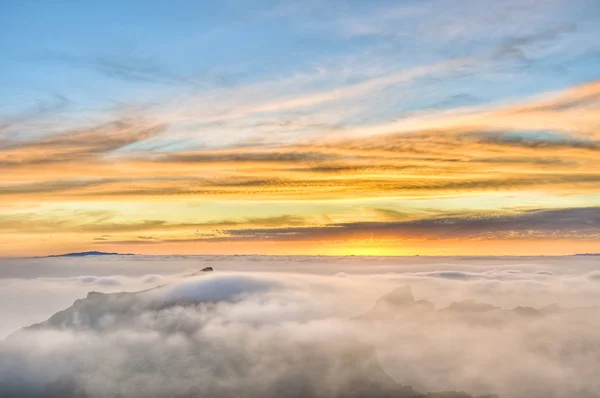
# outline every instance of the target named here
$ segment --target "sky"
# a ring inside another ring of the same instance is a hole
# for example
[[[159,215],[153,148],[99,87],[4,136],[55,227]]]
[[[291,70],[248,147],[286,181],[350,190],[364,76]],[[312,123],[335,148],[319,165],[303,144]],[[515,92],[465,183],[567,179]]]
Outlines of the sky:
[[[100,2],[0,0],[0,256],[34,256],[89,250],[158,254],[450,255],[557,255],[600,251],[600,65],[600,6],[596,0],[250,1],[104,1]]]

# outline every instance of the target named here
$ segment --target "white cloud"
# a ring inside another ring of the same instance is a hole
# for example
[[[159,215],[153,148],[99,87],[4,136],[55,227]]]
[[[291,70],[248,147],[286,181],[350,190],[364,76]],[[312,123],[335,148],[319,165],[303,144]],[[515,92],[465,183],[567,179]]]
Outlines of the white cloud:
[[[89,276],[82,276],[71,279],[82,283],[92,285],[118,286],[122,285],[118,278],[105,277]]]
[[[62,328],[32,330],[14,336],[0,347],[0,384],[5,391],[25,385],[37,387],[71,382],[63,376],[74,377],[92,398],[121,394],[126,397],[155,397],[215,394],[269,397],[303,395],[334,396],[355,383],[390,387],[389,375],[398,383],[409,384],[421,391],[461,390],[474,394],[498,393],[501,397],[577,397],[599,390],[597,355],[600,342],[597,332],[600,322],[597,261],[593,258],[334,258],[316,257],[201,257],[169,258],[78,260],[83,276],[76,276],[68,258],[46,262],[56,276],[33,279],[0,279],[1,312],[23,324],[34,323],[16,311],[5,312],[10,305],[26,311],[28,307],[41,307],[50,314],[69,306],[74,299],[84,297],[86,289],[109,292],[148,289],[148,280],[167,285],[141,293],[116,296],[93,295],[75,304],[74,310],[51,321]],[[370,311],[381,296],[405,284],[411,286],[416,300],[430,300],[438,310],[424,304],[386,307],[374,318],[359,318]],[[217,271],[189,277],[191,263],[200,268],[210,263]],[[527,309],[511,311],[516,306],[541,308],[544,316]],[[453,306],[453,311],[439,309],[463,300],[475,300]],[[126,277],[112,272],[116,266],[130,273]],[[37,310],[38,322],[48,317]],[[475,302],[489,303],[498,308],[479,305]],[[560,309],[575,306],[583,307],[575,310]],[[118,281],[120,285],[101,282]]]

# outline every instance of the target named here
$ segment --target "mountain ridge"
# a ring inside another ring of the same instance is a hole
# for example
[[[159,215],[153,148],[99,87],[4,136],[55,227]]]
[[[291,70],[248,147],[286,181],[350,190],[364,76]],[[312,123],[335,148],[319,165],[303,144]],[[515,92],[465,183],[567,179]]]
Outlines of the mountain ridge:
[[[131,253],[104,252],[100,251],[85,251],[83,252],[73,252],[61,254],[54,255],[42,256],[42,258],[50,258],[71,257],[77,257],[100,256],[135,256],[135,254]]]

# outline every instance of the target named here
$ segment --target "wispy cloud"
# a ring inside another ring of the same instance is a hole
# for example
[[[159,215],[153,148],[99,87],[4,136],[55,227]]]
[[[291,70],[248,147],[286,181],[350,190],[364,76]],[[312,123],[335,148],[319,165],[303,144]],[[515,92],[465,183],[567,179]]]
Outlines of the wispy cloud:
[[[125,53],[90,56],[83,56],[63,54],[53,54],[43,57],[45,61],[51,61],[63,63],[70,67],[90,69],[110,78],[132,83],[152,83],[162,85],[184,87],[188,89],[203,89],[211,87],[230,86],[234,81],[234,77],[223,73],[203,73],[199,72],[191,75],[186,75],[172,71],[152,57],[147,56],[143,57]]]
[[[190,197],[231,197],[242,194],[248,199],[345,199],[349,188],[365,197],[382,197],[471,193],[490,190],[531,189],[537,190],[594,192],[600,179],[597,169],[600,140],[596,133],[599,122],[600,84],[593,82],[551,96],[513,105],[505,105],[489,108],[477,106],[456,111],[440,111],[403,120],[371,131],[367,129],[352,138],[327,137],[307,143],[275,146],[250,146],[219,150],[184,150],[165,153],[114,152],[154,137],[164,131],[164,125],[126,120],[32,142],[21,143],[5,149],[0,167],[10,168],[11,174],[5,175],[1,197],[26,197],[43,193],[46,200],[69,197],[84,200],[102,195],[106,198],[129,197],[151,197],[155,195],[184,195]],[[53,176],[47,170],[56,170]]]
[[[223,231],[219,236],[200,238],[207,240],[230,241],[318,241],[363,239],[367,237],[375,237],[382,240],[389,239],[403,240],[408,239],[521,239],[560,238],[592,240],[600,238],[600,207],[576,208],[547,210],[543,209],[529,210],[521,213],[500,215],[468,214],[461,216],[438,217],[406,221],[380,222],[356,222],[309,227],[242,229],[232,229]]]
[[[123,221],[122,216],[117,213],[103,212],[64,212],[52,215],[32,213],[19,213],[5,216],[0,222],[0,232],[17,232],[25,229],[30,233],[46,233],[59,230],[63,233],[104,234],[93,239],[99,241],[110,241],[114,234],[124,233],[163,232],[179,231],[194,235],[200,234],[199,230],[217,230],[235,227],[241,228],[294,226],[310,224],[315,219],[294,215],[283,215],[267,217],[251,217],[236,219],[219,219],[200,222],[183,222],[161,219],[134,221]],[[135,238],[145,241],[159,239],[154,235],[139,235]]]
[[[289,229],[325,231],[356,236],[385,235],[389,229],[360,224],[368,221],[394,223],[395,233],[405,228],[429,228],[433,240],[437,233],[426,222],[432,217],[450,219],[479,200],[488,201],[486,218],[492,231],[497,213],[509,210],[494,202],[518,195],[531,195],[518,214],[533,225],[537,219],[527,219],[522,209],[552,210],[559,206],[594,207],[600,200],[600,82],[589,62],[598,48],[593,2],[554,0],[544,2],[513,0],[498,2],[432,0],[400,3],[282,2],[244,10],[243,22],[224,19],[230,35],[211,28],[196,35],[196,25],[180,29],[166,14],[145,49],[134,45],[95,47],[86,52],[71,45],[47,46],[36,59],[56,81],[47,81],[42,92],[50,92],[49,99],[16,103],[0,115],[0,206],[7,211],[0,227],[12,239],[0,245],[10,246],[24,234],[63,233],[73,240],[109,244],[118,240],[153,245],[185,239],[246,239],[236,231]],[[65,216],[75,209],[130,209],[103,219],[87,215]],[[217,214],[186,216],[185,206],[205,204],[218,208]],[[423,201],[438,201],[437,211],[427,214]],[[474,225],[461,219],[456,221],[465,231],[475,231]],[[173,203],[172,208],[154,211],[162,203]],[[445,211],[438,212],[444,201],[453,201]],[[233,202],[256,207],[239,210]],[[169,32],[161,32],[162,23],[170,24]],[[297,210],[298,205],[312,208],[306,212]],[[249,48],[236,48],[241,41]]]

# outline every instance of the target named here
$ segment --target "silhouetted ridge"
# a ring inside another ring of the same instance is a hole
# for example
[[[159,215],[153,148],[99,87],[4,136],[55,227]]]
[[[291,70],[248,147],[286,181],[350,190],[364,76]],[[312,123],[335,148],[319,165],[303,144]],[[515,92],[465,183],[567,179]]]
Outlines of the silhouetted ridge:
[[[130,253],[121,253],[111,252],[91,251],[84,252],[77,252],[54,255],[45,256],[46,258],[65,257],[77,257],[98,256],[133,256],[136,254]]]

